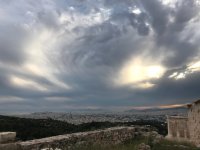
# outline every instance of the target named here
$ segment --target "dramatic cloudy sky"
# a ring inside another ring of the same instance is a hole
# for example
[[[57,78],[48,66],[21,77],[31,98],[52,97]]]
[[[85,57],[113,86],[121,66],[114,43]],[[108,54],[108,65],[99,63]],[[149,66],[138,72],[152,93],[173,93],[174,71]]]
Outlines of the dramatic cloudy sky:
[[[134,107],[141,107],[180,104],[187,103],[200,98],[200,2],[197,0],[0,0],[0,112],[22,112],[45,111],[62,111],[74,109],[113,109],[117,110],[128,109]]]

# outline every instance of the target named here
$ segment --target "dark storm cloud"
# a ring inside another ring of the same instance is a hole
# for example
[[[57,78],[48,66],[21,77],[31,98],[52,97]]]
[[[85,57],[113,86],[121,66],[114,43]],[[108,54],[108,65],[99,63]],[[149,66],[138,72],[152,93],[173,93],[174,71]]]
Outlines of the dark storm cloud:
[[[128,6],[125,2],[127,10],[126,11],[122,10],[115,10],[111,15],[109,19],[102,23],[93,25],[88,28],[76,28],[79,32],[83,29],[84,35],[77,39],[76,38],[76,42],[71,44],[71,47],[64,45],[62,48],[62,60],[67,63],[72,62],[72,64],[77,65],[80,61],[82,66],[84,65],[89,66],[102,65],[114,67],[115,66],[119,67],[126,60],[132,55],[139,52],[142,48],[141,47],[144,41],[140,40],[140,36],[147,36],[150,31],[148,24],[147,26],[148,21],[148,17],[145,13],[137,14],[132,13],[128,11]],[[65,55],[66,52],[68,56]]]
[[[133,54],[135,50],[138,51],[137,44],[127,44],[126,37],[128,32],[134,34],[136,34],[127,27],[133,26],[133,28],[137,30],[138,34],[141,35],[148,36],[151,27],[147,24],[150,24],[156,34],[155,37],[156,46],[154,50],[150,50],[152,55],[156,56],[162,54],[166,54],[171,52],[173,54],[165,57],[164,64],[170,67],[179,67],[188,61],[190,61],[197,52],[199,44],[194,43],[190,43],[186,41],[181,40],[181,34],[187,24],[196,14],[198,8],[193,3],[188,1],[178,4],[175,10],[165,5],[162,5],[160,1],[149,0],[151,1],[144,1],[140,2],[143,7],[144,11],[139,14],[135,14],[128,11],[128,7],[137,5],[137,3],[129,1],[118,1],[120,3],[106,2],[106,6],[112,9],[111,11],[112,13],[110,19],[102,24],[93,26],[85,31],[85,34],[80,44],[80,50],[76,50],[74,58],[79,59],[84,58],[83,55],[89,55],[88,60],[89,64],[94,59],[89,59],[92,57],[96,60],[95,54],[98,57],[97,60],[107,63],[106,58],[111,58],[111,62],[115,64],[115,60],[125,60],[127,55]],[[112,59],[113,54],[112,50],[118,42],[119,38],[121,43],[127,46],[123,49],[118,48],[114,48],[113,52],[115,53],[115,56],[120,55],[120,59]],[[134,43],[134,36],[129,38],[130,43]],[[174,19],[171,23],[170,17]],[[111,4],[115,5],[112,8]],[[189,12],[185,10],[190,10]],[[165,50],[167,52],[162,52]]]
[[[192,72],[184,78],[177,80],[168,77],[175,72],[184,72],[187,68],[189,62],[193,61],[194,57],[198,57],[200,44],[196,42],[192,42],[183,36],[192,38],[198,38],[193,36],[192,32],[185,32],[187,27],[193,25],[195,18],[198,23],[199,6],[190,0],[182,0],[178,2],[172,7],[165,5],[159,0],[144,0],[140,1],[136,0],[97,0],[93,1],[87,0],[75,0],[45,1],[21,0],[17,1],[12,0],[8,1],[0,1],[0,97],[1,109],[5,106],[9,106],[8,109],[15,109],[17,111],[26,111],[29,109],[33,111],[52,110],[60,110],[54,107],[56,102],[64,109],[64,107],[90,106],[103,107],[152,105],[182,103],[195,99],[200,95],[197,90],[199,87],[199,72]],[[162,59],[161,65],[164,65],[166,72],[161,78],[148,81],[156,85],[148,89],[143,89],[139,88],[135,85],[115,85],[114,80],[118,75],[121,68],[131,59],[144,54],[147,58]],[[24,66],[28,63],[39,66],[36,70],[32,68],[36,73],[30,72]],[[22,83],[13,83],[12,77],[17,77],[26,81],[27,86]],[[45,62],[45,67],[39,65],[38,62]],[[43,87],[48,90],[40,90],[39,86]],[[69,90],[62,87],[66,85],[69,86]],[[38,88],[32,87],[34,84],[39,85]],[[37,75],[37,69],[42,71]],[[37,55],[30,56],[31,52]],[[46,40],[45,38],[50,35],[51,37]],[[9,96],[12,99],[9,103]],[[41,50],[37,51],[39,47]]]
[[[156,87],[146,91],[138,92],[138,97],[142,97],[143,93],[144,94],[149,98],[147,103],[156,102],[157,102],[161,105],[165,104],[166,101],[169,101],[167,102],[172,104],[181,103],[186,103],[194,101],[195,99],[199,99],[199,84],[200,80],[199,77],[200,73],[198,72],[188,75],[186,79],[173,80],[169,78],[163,78],[158,81],[157,80],[157,85]]]
[[[173,55],[173,56],[168,57],[167,56],[165,61],[164,62],[167,66],[172,67],[178,67],[191,60],[192,57],[197,54],[199,45],[195,43],[189,43],[189,41],[185,40],[181,40],[181,32],[183,32],[185,27],[190,20],[195,17],[198,12],[199,6],[195,6],[195,1],[185,1],[177,2],[176,7],[175,9],[172,9],[166,6],[162,5],[159,1],[151,0],[144,0],[146,1],[142,1],[144,7],[151,18],[152,26],[154,30],[157,34],[156,37],[156,41],[157,45],[162,47],[163,46],[165,47],[167,51],[172,51]]]
[[[127,27],[127,25],[130,25],[137,30],[139,35],[148,35],[149,31],[149,27],[147,24],[149,20],[149,19],[146,13],[144,12],[142,12],[138,14],[131,12],[130,8],[134,8],[136,9],[139,7],[137,1],[128,1],[124,0],[126,1],[118,1],[117,3],[114,1],[105,1],[105,6],[107,6],[112,9],[112,14],[109,21],[113,21],[118,23],[118,26],[120,23],[123,27],[125,31]]]
[[[99,66],[100,65],[111,66],[115,65],[119,66],[131,55],[138,52],[140,49],[137,45],[138,41],[133,42],[133,37],[121,38],[131,31],[128,27],[130,25],[137,29],[139,34],[149,36],[149,26],[141,26],[149,23],[155,33],[155,43],[156,45],[154,50],[149,49],[150,53],[153,57],[158,57],[164,51],[172,53],[172,56],[169,56],[164,59],[164,64],[169,67],[180,67],[184,65],[194,57],[198,52],[199,43],[191,43],[181,39],[181,34],[189,21],[196,16],[197,8],[199,8],[190,1],[177,4],[175,10],[163,4],[159,1],[150,1],[142,1],[142,6],[145,11],[138,15],[129,12],[124,10],[120,7],[113,6],[115,10],[110,19],[105,24],[94,26],[87,31],[83,41],[77,53],[74,53],[74,60],[75,64],[79,61],[89,65],[89,67]],[[132,91],[131,95],[129,90],[125,87],[119,90],[126,95],[122,98],[124,103],[131,103],[125,99],[139,99],[149,104],[154,100],[156,101],[162,98],[160,93],[164,93],[168,89],[165,84],[168,83],[171,89],[163,99],[163,103],[172,99],[169,103],[173,103],[173,100],[178,99],[184,99],[184,103],[188,97],[194,98],[198,97],[198,93],[193,90],[198,85],[193,84],[196,78],[188,79],[184,79],[184,83],[181,82],[182,80],[176,82],[173,80],[166,77],[158,81],[158,88],[154,89],[154,91],[148,90],[141,90],[142,95],[150,92],[150,97],[146,96],[142,97],[138,95],[137,91]],[[86,82],[81,82],[78,80],[74,79],[74,84],[77,81],[79,88],[83,87],[84,90],[90,89],[89,93],[93,93],[96,91],[104,91],[108,86],[100,80],[98,75],[92,76],[92,78],[88,72],[89,80],[84,78],[85,76],[81,74],[77,79],[81,78]],[[188,90],[188,96],[187,94],[180,96],[182,94],[177,94],[176,90],[183,92],[181,88],[182,84],[189,85],[184,87]],[[96,82],[98,89],[88,86],[90,82]],[[126,6],[130,6],[130,1],[120,1],[119,3]],[[110,97],[118,90],[109,88]],[[112,8],[113,1],[109,1],[108,6]],[[190,88],[189,82],[194,85],[193,88]],[[117,25],[110,24],[113,20]],[[98,87],[99,82],[104,85]],[[86,58],[83,62],[81,58]],[[102,100],[101,100],[102,103],[107,103]],[[171,17],[175,20],[171,21]],[[108,72],[104,68],[103,71]],[[175,88],[171,88],[176,84]],[[137,102],[133,100],[135,105]],[[191,10],[189,12],[185,10]],[[115,1],[115,5],[117,5]],[[87,57],[83,56],[87,55]]]

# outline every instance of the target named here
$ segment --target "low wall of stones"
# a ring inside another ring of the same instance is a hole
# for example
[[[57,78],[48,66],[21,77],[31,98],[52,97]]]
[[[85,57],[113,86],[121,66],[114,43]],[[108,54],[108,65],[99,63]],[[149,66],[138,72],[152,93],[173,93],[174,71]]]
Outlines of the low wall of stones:
[[[62,135],[45,138],[22,142],[15,143],[11,144],[3,145],[0,146],[0,150],[28,150],[71,150],[77,148],[75,147],[80,147],[89,145],[94,144],[105,144],[103,145],[112,144],[118,144],[120,143],[128,140],[134,138],[135,128],[133,127],[117,127],[113,128],[109,128],[104,130],[98,130],[94,131],[77,133]]]

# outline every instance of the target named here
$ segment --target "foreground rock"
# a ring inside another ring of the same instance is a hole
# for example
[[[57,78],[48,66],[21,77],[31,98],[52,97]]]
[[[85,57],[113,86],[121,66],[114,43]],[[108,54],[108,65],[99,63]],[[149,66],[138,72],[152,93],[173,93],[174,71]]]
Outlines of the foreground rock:
[[[151,147],[150,146],[143,143],[142,143],[138,146],[138,150],[151,150]]]

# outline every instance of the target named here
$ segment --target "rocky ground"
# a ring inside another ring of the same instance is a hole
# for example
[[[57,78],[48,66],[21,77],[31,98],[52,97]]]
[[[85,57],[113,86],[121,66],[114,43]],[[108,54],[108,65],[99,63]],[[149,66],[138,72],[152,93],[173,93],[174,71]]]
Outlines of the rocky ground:
[[[149,131],[141,130],[137,132],[137,137],[136,137],[133,139],[122,144],[116,145],[105,146],[99,145],[98,146],[96,145],[89,147],[82,148],[84,147],[82,147],[79,149],[77,150],[200,150],[200,148],[198,148],[192,144],[190,143],[185,142],[169,141],[164,138],[165,137],[159,134],[155,131]]]

